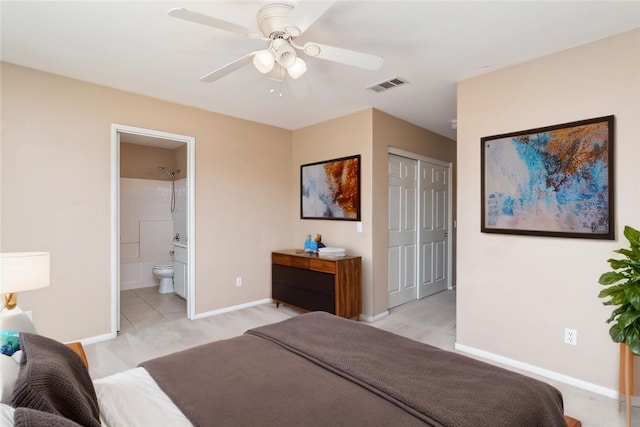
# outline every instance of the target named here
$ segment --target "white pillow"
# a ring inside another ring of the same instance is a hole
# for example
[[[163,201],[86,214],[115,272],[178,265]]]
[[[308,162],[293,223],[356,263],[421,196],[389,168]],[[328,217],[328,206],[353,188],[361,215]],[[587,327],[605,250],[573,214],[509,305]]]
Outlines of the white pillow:
[[[10,357],[5,355],[0,355],[0,403],[7,404],[11,404],[14,385],[18,377],[20,362],[22,355],[22,351],[20,350]],[[2,420],[1,416],[0,420]]]
[[[4,403],[0,403],[0,425],[4,427],[4,426],[9,427],[14,426],[14,408]]]

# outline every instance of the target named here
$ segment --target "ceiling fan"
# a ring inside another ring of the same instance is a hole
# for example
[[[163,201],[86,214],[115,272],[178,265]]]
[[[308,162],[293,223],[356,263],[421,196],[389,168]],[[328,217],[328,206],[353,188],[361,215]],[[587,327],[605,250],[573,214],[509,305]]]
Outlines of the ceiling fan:
[[[378,70],[384,62],[382,57],[314,42],[307,42],[302,45],[296,44],[295,40],[317,21],[333,4],[336,0],[321,1],[313,0],[301,1],[295,7],[289,4],[277,3],[266,5],[259,10],[257,16],[258,32],[221,19],[182,8],[170,9],[169,15],[177,18],[244,35],[250,38],[264,40],[270,42],[267,48],[249,53],[203,76],[200,80],[204,82],[213,82],[251,63],[263,74],[267,74],[270,79],[280,82],[284,80],[287,74],[294,79],[301,77],[307,70],[305,61],[297,55],[296,50],[304,52],[308,56],[371,70]]]

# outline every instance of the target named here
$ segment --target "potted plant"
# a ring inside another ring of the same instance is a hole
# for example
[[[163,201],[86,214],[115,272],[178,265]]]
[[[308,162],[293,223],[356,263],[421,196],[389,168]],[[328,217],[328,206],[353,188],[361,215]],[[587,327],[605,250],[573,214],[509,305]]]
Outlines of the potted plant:
[[[613,323],[608,333],[614,342],[626,344],[634,355],[640,355],[640,231],[625,225],[624,235],[630,244],[630,248],[623,248],[613,251],[624,256],[623,260],[611,258],[607,260],[613,270],[601,275],[598,282],[607,287],[599,293],[598,298],[610,298],[602,304],[616,306],[606,323]]]

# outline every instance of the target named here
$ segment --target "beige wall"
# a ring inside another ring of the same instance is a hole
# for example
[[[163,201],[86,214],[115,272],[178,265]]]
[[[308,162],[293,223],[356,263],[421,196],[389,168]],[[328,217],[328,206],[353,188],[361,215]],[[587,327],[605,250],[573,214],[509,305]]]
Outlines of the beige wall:
[[[294,222],[293,237],[297,247],[301,247],[306,235],[320,233],[327,245],[347,248],[349,252],[363,257],[363,316],[370,318],[387,311],[388,298],[387,269],[388,193],[388,148],[393,147],[443,161],[455,162],[455,142],[446,138],[374,109],[368,109],[363,111],[298,130],[293,133],[293,161],[291,177],[293,185],[294,202],[293,213]],[[357,232],[355,222],[324,220],[301,220],[299,208],[300,198],[300,165],[356,154],[361,154],[361,201],[362,233]]]
[[[606,320],[612,311],[597,296],[600,290],[597,280],[601,273],[608,270],[607,259],[615,255],[611,251],[626,244],[621,232],[626,223],[640,228],[640,169],[638,165],[640,152],[640,29],[461,82],[458,87],[458,234],[457,343],[537,366],[613,390],[618,390],[618,346],[610,340]],[[480,137],[603,116],[615,114],[615,201],[616,241],[480,234]],[[578,346],[572,346],[562,343],[565,326],[578,331]]]
[[[180,178],[186,178],[187,176],[187,144],[182,144],[182,145],[172,150],[174,155],[175,167],[173,170],[177,169],[181,170]]]
[[[321,233],[323,242],[328,246],[346,248],[349,254],[362,256],[363,274],[363,311],[367,313],[367,302],[371,297],[372,292],[371,267],[371,220],[372,216],[371,203],[371,162],[372,116],[371,109],[356,113],[293,131],[292,162],[290,173],[290,189],[293,199],[291,210],[292,225],[291,236],[297,248],[302,248],[305,237],[309,234]],[[357,232],[356,222],[335,220],[300,220],[300,165],[347,156],[361,154],[361,221],[363,225],[363,233]]]
[[[165,166],[170,172],[180,169],[182,174],[177,175],[176,179],[186,178],[186,161],[184,168],[178,167],[178,150],[186,151],[186,143],[182,148],[170,149],[125,143],[120,143],[120,177],[128,178],[164,180],[170,181],[171,179],[168,174],[162,171],[158,170],[158,166]]]
[[[292,153],[290,131],[229,117],[12,65],[1,63],[2,128],[1,133],[1,251],[51,251],[51,287],[21,294],[20,306],[34,312],[34,321],[40,333],[65,341],[102,335],[110,332],[110,241],[111,235],[110,200],[111,124],[116,123],[195,137],[196,209],[196,313],[202,313],[270,297],[270,250],[292,246],[290,230]],[[244,287],[235,287],[235,276],[243,276]]]

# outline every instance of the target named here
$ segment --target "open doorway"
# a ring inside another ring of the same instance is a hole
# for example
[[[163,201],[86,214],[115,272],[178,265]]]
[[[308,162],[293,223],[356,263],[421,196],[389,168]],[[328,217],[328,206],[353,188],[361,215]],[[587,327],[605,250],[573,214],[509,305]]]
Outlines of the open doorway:
[[[112,128],[112,249],[111,253],[112,291],[112,334],[131,326],[134,314],[139,327],[145,322],[165,321],[182,315],[190,319],[195,317],[194,263],[195,253],[195,207],[194,137],[114,124]],[[132,303],[138,305],[136,314],[131,310]],[[129,309],[131,314],[123,317],[124,309]]]

